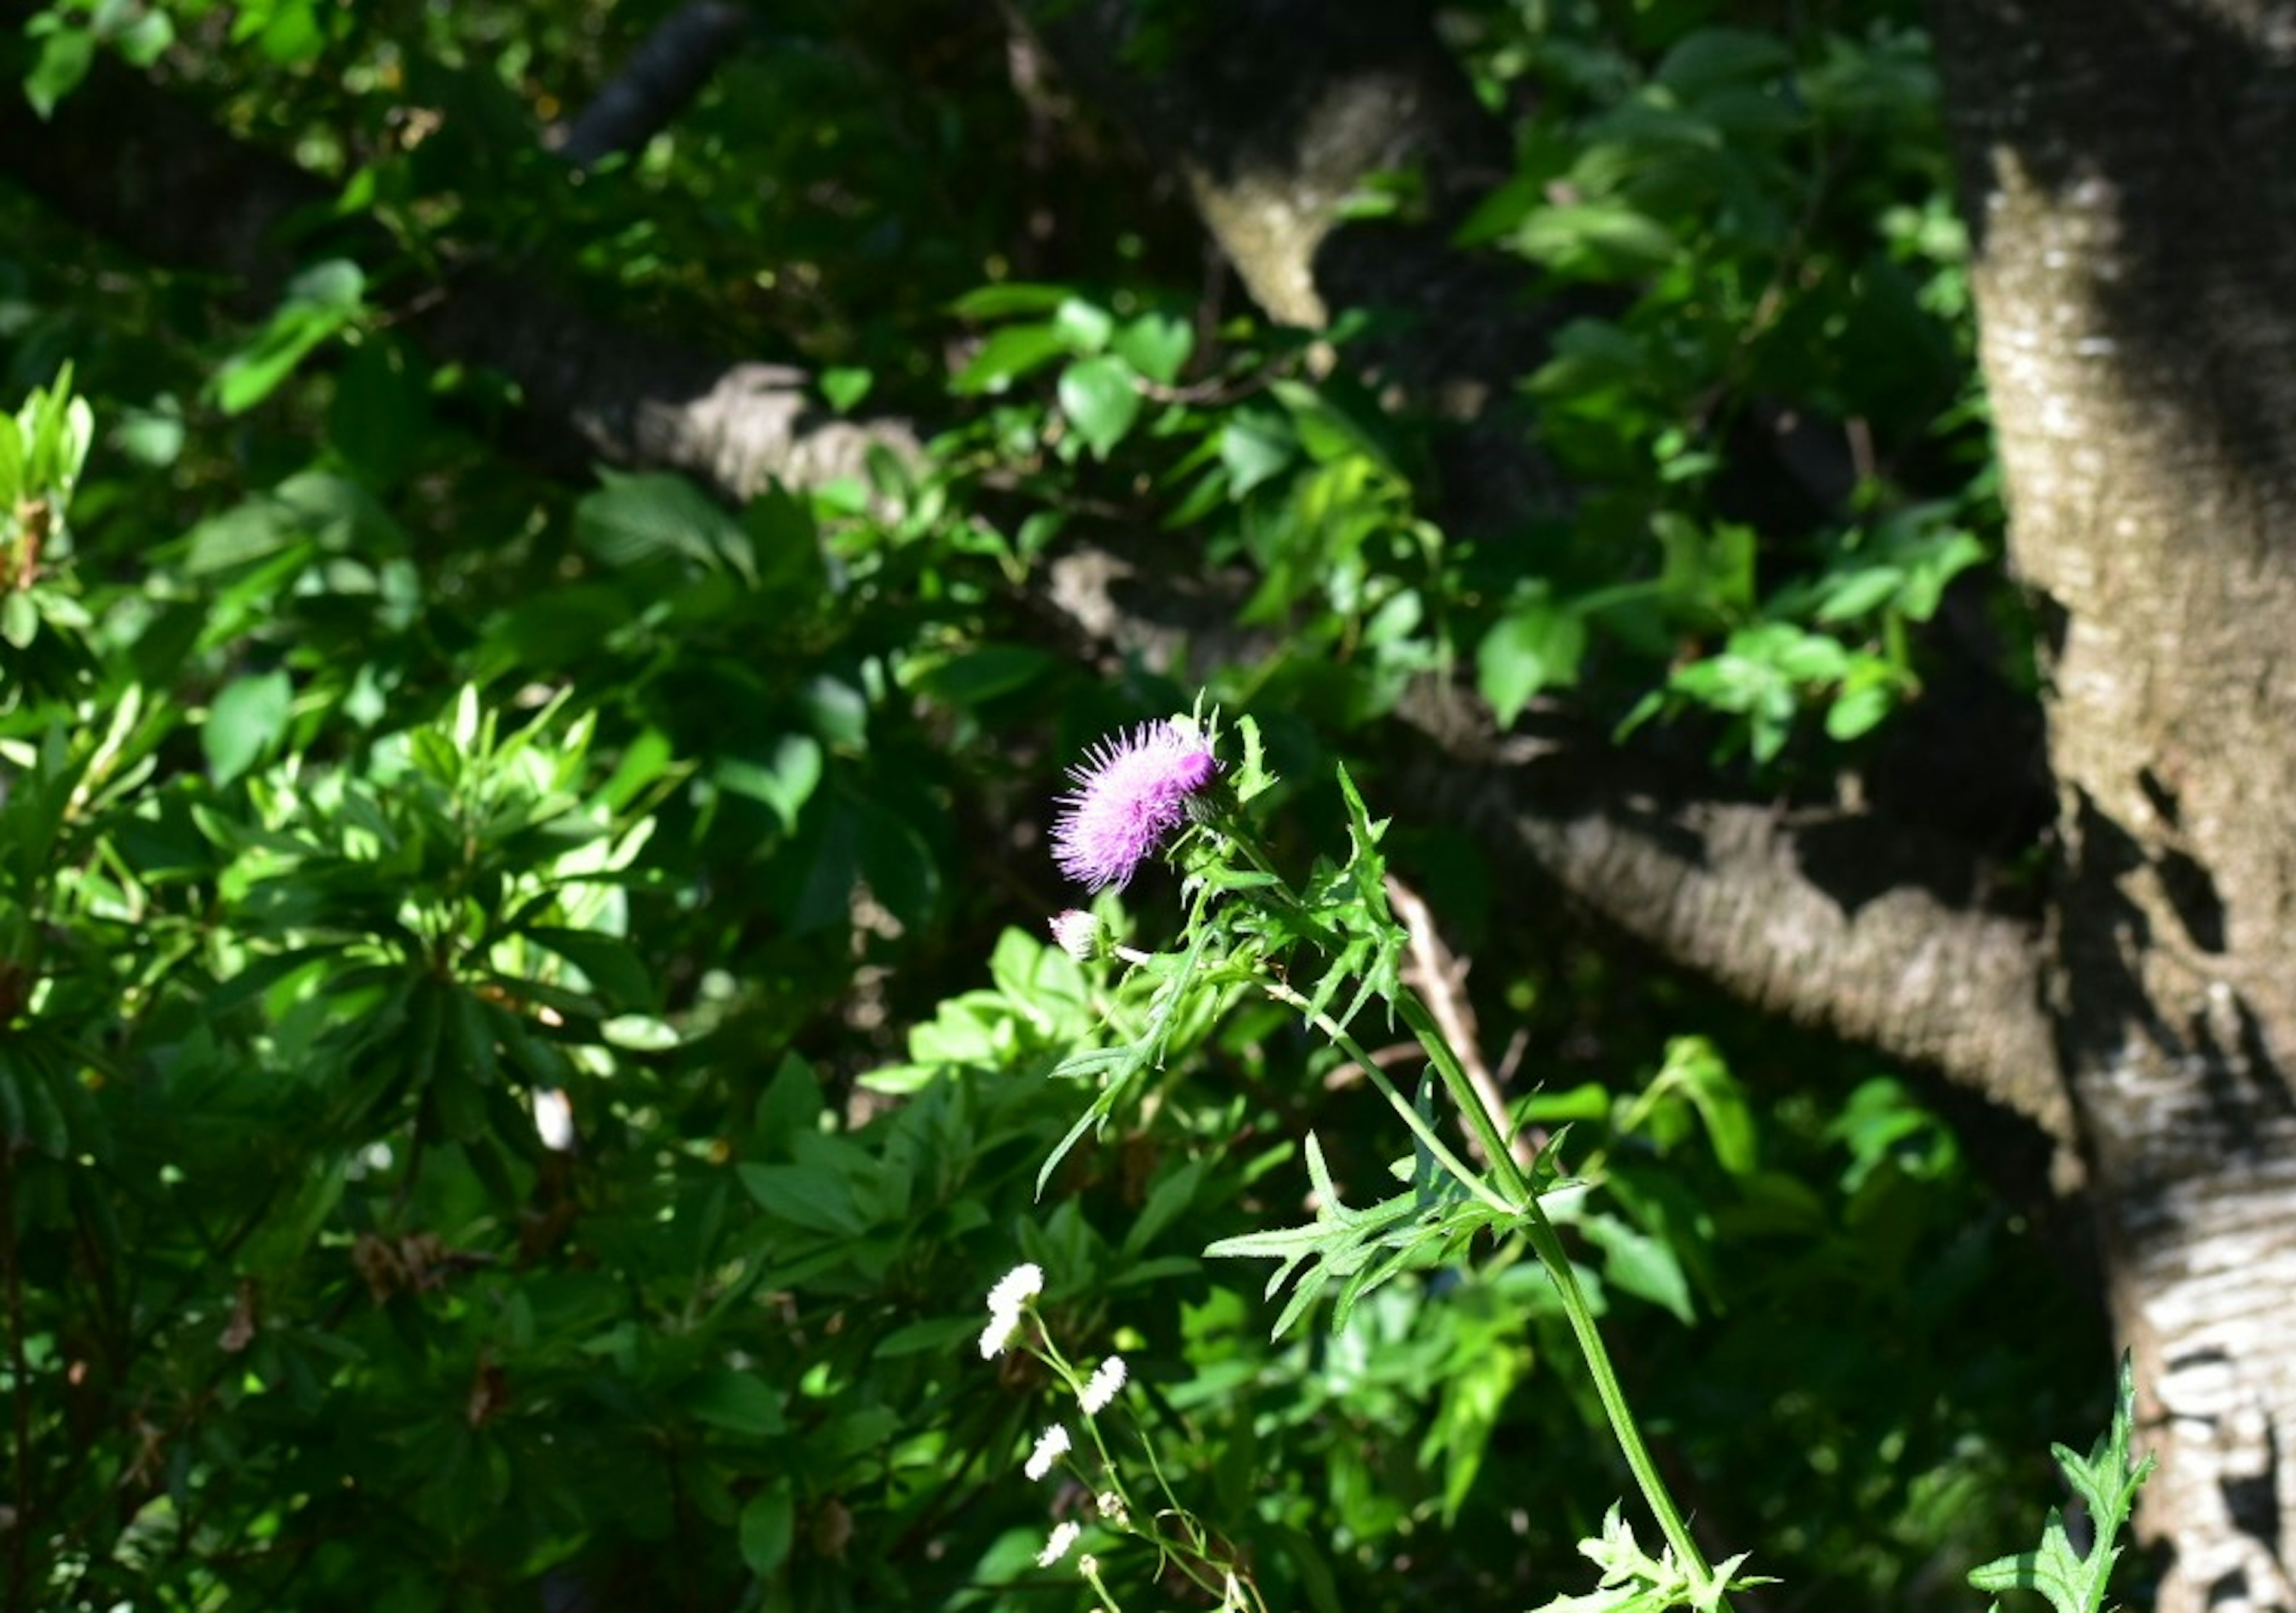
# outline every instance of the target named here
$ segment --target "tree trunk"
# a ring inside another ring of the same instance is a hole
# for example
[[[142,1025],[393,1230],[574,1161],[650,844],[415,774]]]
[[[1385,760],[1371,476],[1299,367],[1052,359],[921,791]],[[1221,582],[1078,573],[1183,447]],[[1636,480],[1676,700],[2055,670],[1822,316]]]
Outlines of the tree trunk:
[[[2251,0],[1937,0],[1936,12],[1975,248],[1983,359],[1995,404],[2010,506],[2012,561],[2044,607],[2060,848],[2051,966],[2058,1056],[2073,1093],[2096,1198],[2112,1305],[2144,1392],[2143,1442],[2162,1459],[2139,1521],[2172,1555],[2161,1611],[2296,1609],[2296,974],[2286,951],[2296,921],[2296,4]]]

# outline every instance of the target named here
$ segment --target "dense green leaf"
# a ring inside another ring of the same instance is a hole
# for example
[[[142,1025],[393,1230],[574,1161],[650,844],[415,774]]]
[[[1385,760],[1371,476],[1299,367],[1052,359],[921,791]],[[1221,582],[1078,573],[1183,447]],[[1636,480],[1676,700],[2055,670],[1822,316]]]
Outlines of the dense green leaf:
[[[1512,725],[1533,695],[1546,687],[1568,686],[1576,681],[1587,639],[1582,617],[1570,605],[1535,598],[1513,608],[1486,633],[1476,654],[1479,686],[1502,727]]]
[[[293,687],[289,675],[283,671],[242,678],[226,687],[214,699],[201,733],[201,743],[211,774],[218,785],[232,781],[265,756],[283,738],[292,709]]]
[[[684,477],[660,473],[629,474],[602,469],[602,488],[586,497],[577,509],[575,529],[578,539],[590,553],[610,567],[627,568],[669,555],[709,566],[730,565],[745,573],[750,570],[749,538],[734,518]]]
[[[1122,440],[1138,417],[1143,403],[1134,373],[1122,358],[1103,356],[1073,362],[1062,371],[1058,388],[1061,407],[1096,457],[1104,458]]]
[[[787,1426],[781,1396],[751,1374],[728,1370],[709,1370],[696,1374],[676,1387],[671,1398],[681,1410],[706,1424],[740,1435],[767,1437],[783,1433]]]
[[[960,394],[992,393],[1004,391],[1013,383],[1056,360],[1070,350],[1061,333],[1049,323],[1005,325],[989,336],[952,381],[952,389]]]
[[[751,1572],[763,1578],[774,1576],[790,1555],[794,1535],[794,1500],[788,1483],[779,1482],[757,1494],[743,1506],[738,1528],[742,1557]]]
[[[268,398],[310,352],[363,314],[365,303],[365,276],[357,263],[337,258],[317,263],[294,277],[268,324],[251,342],[232,356],[216,376],[217,399],[226,414],[241,414]]]

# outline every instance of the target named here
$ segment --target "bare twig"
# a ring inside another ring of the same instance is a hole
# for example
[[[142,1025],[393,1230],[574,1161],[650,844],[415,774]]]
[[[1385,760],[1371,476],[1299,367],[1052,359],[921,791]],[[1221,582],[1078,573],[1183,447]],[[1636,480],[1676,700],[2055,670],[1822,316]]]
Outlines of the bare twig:
[[[1415,1042],[1403,1041],[1384,1045],[1370,1051],[1371,1065],[1382,1071],[1424,1056]],[[1342,1090],[1359,1083],[1365,1079],[1366,1069],[1360,1062],[1350,1059],[1333,1067],[1324,1078],[1324,1088],[1329,1091]]]
[[[1464,986],[1470,963],[1448,949],[1425,901],[1391,872],[1386,878],[1387,895],[1409,935],[1406,980],[1426,1003],[1499,1134],[1510,1136],[1509,1148],[1518,1164],[1529,1173],[1545,1140],[1536,1131],[1511,1131],[1503,1087],[1482,1056],[1474,1009]],[[1471,1127],[1466,1140],[1470,1149],[1486,1167],[1492,1164]],[[1519,1033],[1507,1058],[1510,1066],[1518,1056],[1522,1035]]]

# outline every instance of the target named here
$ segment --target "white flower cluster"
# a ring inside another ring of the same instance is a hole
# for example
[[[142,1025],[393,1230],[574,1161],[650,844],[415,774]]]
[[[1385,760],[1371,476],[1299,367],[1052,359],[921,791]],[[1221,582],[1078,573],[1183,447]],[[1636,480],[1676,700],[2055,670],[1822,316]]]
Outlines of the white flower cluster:
[[[1041,1480],[1050,1472],[1054,1463],[1071,1450],[1070,1436],[1063,1426],[1054,1425],[1046,1428],[1039,1436],[1024,1467],[1025,1476],[1032,1481]]]
[[[1096,1555],[1078,1549],[1090,1536],[1094,1544],[1137,1533],[1153,1543],[1155,1531],[1136,1529],[1105,1439],[1106,1428],[1098,1420],[1113,1408],[1130,1383],[1130,1367],[1119,1354],[1103,1355],[1088,1375],[1067,1356],[1033,1304],[1045,1289],[1045,1272],[1037,1263],[1017,1264],[987,1294],[988,1321],[979,1339],[983,1360],[994,1359],[1017,1347],[1024,1324],[1029,1328],[1024,1348],[1074,1395],[1084,1422],[1045,1425],[1021,1464],[1026,1480],[1041,1484],[1064,1467],[1077,1481],[1056,1485],[1055,1510],[1068,1511],[1083,1486],[1098,1481],[1086,1507],[1054,1524],[1035,1561],[1041,1569],[1069,1562],[1102,1604],[1093,1613],[1109,1613],[1113,1605]],[[1223,1613],[1246,1609],[1241,1588],[1231,1575],[1224,1587]],[[1214,1588],[1203,1573],[1191,1575],[1209,1592]]]
[[[1022,1308],[1043,1291],[1044,1276],[1041,1268],[1031,1262],[1014,1267],[991,1289],[988,1296],[989,1320],[980,1337],[980,1352],[984,1360],[993,1359],[1006,1350],[1019,1327]]]
[[[1081,1527],[1075,1521],[1062,1521],[1055,1527],[1037,1560],[1038,1568],[1049,1568],[1064,1557],[1081,1535]]]
[[[1087,1417],[1095,1416],[1113,1402],[1127,1382],[1128,1370],[1120,1355],[1111,1355],[1104,1359],[1080,1393],[1079,1401],[1082,1411]]]

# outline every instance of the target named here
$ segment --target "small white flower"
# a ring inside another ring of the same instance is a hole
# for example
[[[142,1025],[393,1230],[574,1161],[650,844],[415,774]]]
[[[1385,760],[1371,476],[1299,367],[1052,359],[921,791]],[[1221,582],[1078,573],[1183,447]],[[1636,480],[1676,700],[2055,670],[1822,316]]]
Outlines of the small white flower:
[[[1009,1346],[1020,1323],[1021,1309],[1043,1290],[1043,1270],[1030,1263],[1016,1266],[996,1283],[986,1298],[990,1318],[980,1337],[980,1348],[983,1360],[993,1359]]]
[[[1095,1507],[1100,1517],[1113,1526],[1120,1527],[1128,1523],[1128,1510],[1121,1495],[1111,1490],[1099,1494],[1095,1498]]]
[[[555,1088],[537,1088],[531,1092],[531,1101],[537,1132],[545,1147],[555,1152],[570,1152],[577,1147],[577,1134],[570,1101],[563,1090]]]
[[[993,1314],[980,1337],[980,1352],[984,1360],[992,1359],[1000,1354],[1008,1347],[1020,1325],[1020,1318],[1017,1313],[1000,1313]]]
[[[1046,1428],[1039,1436],[1024,1467],[1025,1477],[1033,1481],[1043,1479],[1056,1461],[1070,1452],[1071,1446],[1070,1436],[1063,1425],[1054,1425]]]
[[[1085,1553],[1078,1560],[1078,1571],[1087,1580],[1096,1580],[1099,1566],[1097,1559],[1093,1553]]]
[[[1037,1560],[1038,1568],[1048,1568],[1062,1560],[1074,1545],[1082,1532],[1075,1521],[1064,1521],[1055,1526]]]
[[[1223,1598],[1218,1613],[1249,1613],[1244,1594],[1234,1573],[1230,1571],[1226,1574]]]
[[[1128,1368],[1120,1355],[1111,1355],[1104,1359],[1083,1389],[1079,1397],[1081,1408],[1086,1416],[1095,1416],[1114,1400],[1128,1380]]]
[[[1055,915],[1047,922],[1052,934],[1060,949],[1079,961],[1089,961],[1094,955],[1099,929],[1098,920],[1090,912],[1071,909]]]
[[[992,1316],[1016,1314],[1026,1303],[1042,1294],[1045,1277],[1040,1267],[1033,1263],[1027,1263],[1013,1268],[988,1293],[987,1303]]]

